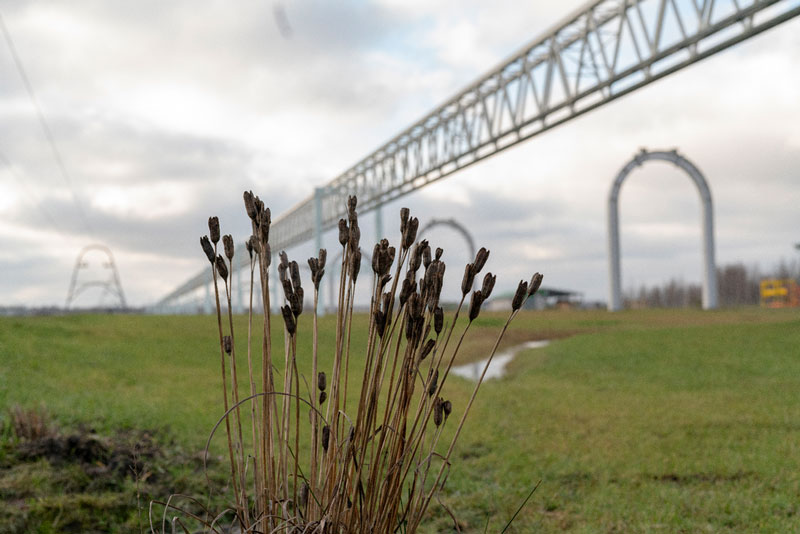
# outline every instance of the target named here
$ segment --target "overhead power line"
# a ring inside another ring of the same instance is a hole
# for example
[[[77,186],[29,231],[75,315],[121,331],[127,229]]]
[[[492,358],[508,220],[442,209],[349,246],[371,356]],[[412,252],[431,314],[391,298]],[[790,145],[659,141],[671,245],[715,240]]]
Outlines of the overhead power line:
[[[17,51],[10,33],[0,13],[0,25],[17,69],[32,103],[37,113],[38,118],[48,143],[52,151],[57,166],[63,179],[70,191],[80,218],[87,232],[91,234],[92,232],[86,216],[70,175],[66,167],[51,130],[36,96],[31,83],[27,75]]]

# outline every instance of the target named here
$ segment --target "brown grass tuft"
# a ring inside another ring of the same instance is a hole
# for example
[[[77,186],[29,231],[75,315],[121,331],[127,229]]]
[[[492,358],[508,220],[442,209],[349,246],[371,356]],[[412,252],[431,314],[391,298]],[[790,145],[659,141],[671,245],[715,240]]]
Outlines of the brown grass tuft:
[[[313,290],[312,354],[297,354],[297,340],[301,333],[297,319],[303,311],[305,297],[298,264],[281,251],[277,274],[285,296],[279,308],[284,326],[283,355],[277,353],[270,335],[269,246],[270,212],[258,197],[247,191],[243,197],[253,234],[246,243],[250,261],[250,305],[246,347],[250,397],[239,399],[236,340],[231,312],[233,241],[227,234],[223,240],[226,259],[216,253],[220,222],[214,217],[209,219],[210,238],[201,239],[202,248],[211,261],[217,308],[224,415],[217,426],[224,424],[230,462],[233,524],[247,532],[289,532],[309,534],[416,533],[432,500],[444,486],[451,463],[452,452],[484,376],[481,376],[448,443],[439,442],[453,408],[442,396],[450,370],[470,326],[493,289],[497,277],[487,272],[480,290],[472,292],[473,282],[490,255],[484,247],[464,270],[461,301],[446,326],[440,299],[446,267],[441,247],[433,250],[426,240],[415,243],[419,221],[404,207],[400,213],[401,242],[396,249],[385,238],[373,247],[370,320],[366,347],[350,346],[355,289],[362,266],[356,196],[347,198],[347,218],[339,221],[340,264],[335,342],[323,349],[334,356],[331,370],[319,370],[317,318],[320,281],[325,273],[327,250],[308,260]],[[542,281],[537,273],[529,284],[521,283],[514,300],[515,305],[493,347],[484,374],[508,326],[523,302]],[[360,377],[360,391],[347,391],[351,352],[362,351],[365,364]],[[298,358],[311,358],[312,386],[303,390],[297,364]],[[261,280],[262,327],[253,327],[255,277]],[[261,335],[262,376],[253,374],[251,340]],[[207,532],[220,532],[217,519],[186,515]],[[458,317],[470,292],[469,323],[458,322]],[[227,306],[227,322],[220,301],[220,286]],[[273,360],[282,358],[283,371],[276,371]],[[168,509],[179,509],[172,504],[160,503]]]

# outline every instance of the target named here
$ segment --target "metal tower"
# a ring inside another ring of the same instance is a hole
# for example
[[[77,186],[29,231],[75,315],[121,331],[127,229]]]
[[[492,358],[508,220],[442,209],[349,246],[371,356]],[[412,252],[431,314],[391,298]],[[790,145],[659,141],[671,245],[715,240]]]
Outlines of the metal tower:
[[[118,272],[111,250],[106,246],[99,244],[94,244],[84,247],[78,254],[72,275],[70,284],[67,295],[65,306],[68,310],[74,300],[86,289],[92,287],[99,287],[103,288],[105,292],[110,294],[118,299],[119,307],[123,309],[127,307]],[[105,254],[107,260],[101,265],[105,268],[111,271],[108,279],[98,280],[88,280],[78,283],[79,271],[88,268],[89,264],[84,258],[90,251],[98,251]]]

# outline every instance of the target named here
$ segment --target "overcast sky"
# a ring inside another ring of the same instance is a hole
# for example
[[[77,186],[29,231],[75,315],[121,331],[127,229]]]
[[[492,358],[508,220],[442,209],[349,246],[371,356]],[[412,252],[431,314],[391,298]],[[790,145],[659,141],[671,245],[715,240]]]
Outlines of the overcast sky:
[[[59,148],[72,188],[61,174],[5,40],[0,47],[0,305],[63,304],[76,256],[83,246],[101,242],[112,248],[129,303],[140,307],[155,301],[206,266],[197,238],[207,232],[206,217],[219,214],[225,232],[244,240],[249,226],[240,201],[244,188],[259,193],[277,216],[544,31],[584,1],[387,0],[351,2],[308,1],[102,0],[38,1],[0,0],[0,11]],[[498,291],[509,290],[535,270],[545,273],[546,285],[582,291],[587,299],[607,299],[606,198],[615,173],[641,148],[678,149],[706,174],[714,199],[718,265],[737,261],[768,268],[782,259],[795,261],[800,229],[800,21],[796,19],[384,207],[384,226],[394,232],[400,206],[408,206],[422,219],[452,217],[467,225],[478,243],[493,250],[489,268],[498,273]],[[674,167],[653,162],[635,172],[625,184],[620,199],[623,288],[675,279],[701,281],[700,199],[690,180]],[[453,284],[468,257],[458,235],[445,227],[425,236],[444,247]],[[374,239],[373,217],[367,214],[361,227],[366,240]],[[298,247],[289,253],[303,263],[311,247]],[[81,304],[94,305],[99,297],[87,293]]]

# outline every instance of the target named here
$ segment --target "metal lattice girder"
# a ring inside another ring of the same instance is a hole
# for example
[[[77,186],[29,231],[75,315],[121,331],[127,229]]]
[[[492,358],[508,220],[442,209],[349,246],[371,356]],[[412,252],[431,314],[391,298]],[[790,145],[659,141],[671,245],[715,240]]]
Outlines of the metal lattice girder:
[[[768,0],[606,0],[592,2],[521,51],[336,178],[329,184],[331,206],[323,206],[323,226],[332,227],[343,212],[344,200],[348,194],[358,194],[362,208],[368,209],[394,199],[599,106],[800,14],[800,2]]]
[[[334,227],[344,214],[347,195],[357,194],[362,214],[602,105],[775,26],[800,14],[800,0],[595,0],[587,4],[520,51],[344,172],[322,189],[320,221],[322,230]],[[280,250],[312,238],[315,224],[315,196],[310,196],[274,222],[272,232],[273,250]],[[202,276],[185,283],[181,290],[197,288]]]

